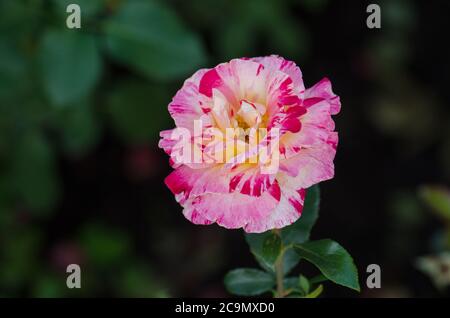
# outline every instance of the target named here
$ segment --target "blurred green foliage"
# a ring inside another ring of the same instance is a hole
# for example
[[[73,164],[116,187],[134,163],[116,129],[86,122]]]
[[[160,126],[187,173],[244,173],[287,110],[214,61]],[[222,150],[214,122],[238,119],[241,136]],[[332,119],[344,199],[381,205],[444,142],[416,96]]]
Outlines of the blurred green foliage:
[[[160,109],[170,98],[169,92],[166,86],[158,84],[149,84],[145,82],[134,80],[130,80],[118,83],[106,97],[106,103],[105,112],[116,130],[120,138],[129,143],[141,143],[153,140],[159,135],[159,131],[170,125],[168,114]]]
[[[121,296],[165,296],[164,288],[150,271],[151,265],[138,258],[126,233],[86,220],[84,228],[67,243],[48,240],[45,233],[39,230],[38,223],[48,228],[58,211],[65,195],[61,173],[61,160],[78,160],[88,155],[102,139],[106,128],[126,144],[139,144],[156,141],[160,130],[170,125],[166,106],[174,90],[168,88],[205,63],[207,56],[204,46],[198,35],[187,28],[174,10],[163,1],[75,1],[81,6],[83,28],[70,30],[66,26],[66,7],[71,1],[61,0],[43,1],[8,1],[0,1],[0,274],[0,294],[9,296],[26,295],[42,297],[106,294]],[[73,258],[89,269],[83,282],[87,282],[81,292],[67,290],[65,286],[64,262]],[[116,270],[114,282],[104,271],[111,273],[111,267]],[[51,255],[56,247],[56,261]],[[54,268],[55,262],[63,267]]]
[[[420,189],[420,194],[423,200],[428,204],[436,214],[438,216],[443,219],[444,222],[450,223],[450,191],[444,187],[430,186],[425,186]]]
[[[187,73],[205,63],[205,54],[202,44],[196,35],[185,28],[177,17],[170,9],[155,1],[129,1],[124,3],[115,15],[104,22],[103,28],[107,52],[115,60],[152,79],[161,80],[172,80]]]
[[[431,212],[435,214],[441,222],[441,228],[434,233],[431,242],[431,248],[432,254],[417,258],[416,263],[417,268],[430,277],[435,287],[443,294],[450,285],[450,276],[448,271],[448,267],[450,263],[450,191],[446,186],[426,185],[419,188],[419,195]]]

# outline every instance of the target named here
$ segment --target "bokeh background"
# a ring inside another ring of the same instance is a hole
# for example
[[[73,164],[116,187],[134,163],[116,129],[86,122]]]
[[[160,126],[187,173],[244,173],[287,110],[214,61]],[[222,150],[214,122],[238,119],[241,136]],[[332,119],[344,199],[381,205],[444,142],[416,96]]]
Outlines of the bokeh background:
[[[157,146],[159,131],[174,126],[167,112],[167,105],[184,80],[198,68],[209,67],[236,57],[278,54],[295,61],[302,69],[306,86],[310,86],[325,76],[330,78],[343,106],[340,114],[335,117],[340,140],[336,161],[336,178],[321,185],[322,197],[319,221],[312,233],[312,238],[332,238],[341,243],[354,257],[363,287],[361,294],[330,284],[326,284],[324,295],[330,297],[441,297],[449,295],[450,263],[444,253],[449,250],[450,219],[448,186],[450,182],[450,70],[448,41],[450,4],[446,1],[376,1],[381,7],[382,29],[367,29],[366,1],[288,0],[154,0],[0,0],[0,297],[160,297],[168,296],[211,297],[228,296],[223,285],[223,274],[235,267],[256,266],[240,231],[225,230],[216,226],[194,226],[184,219],[180,208],[162,181],[170,171],[167,157]],[[365,289],[366,265],[380,264],[382,272],[382,289],[376,290]],[[74,291],[66,288],[66,266],[71,263],[81,264],[82,288]],[[82,11],[82,29],[66,29],[66,5],[78,2]],[[301,264],[300,270],[308,275],[312,269]]]

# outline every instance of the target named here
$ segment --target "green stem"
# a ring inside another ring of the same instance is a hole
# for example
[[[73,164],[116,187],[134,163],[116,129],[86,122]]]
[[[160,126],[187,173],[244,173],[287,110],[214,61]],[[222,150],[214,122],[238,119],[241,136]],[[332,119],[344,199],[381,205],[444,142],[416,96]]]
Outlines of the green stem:
[[[277,292],[276,297],[279,298],[283,298],[285,293],[284,289],[284,285],[283,280],[284,280],[283,261],[284,249],[282,246],[282,251],[279,256],[276,262],[275,263],[275,268],[276,280]],[[273,232],[279,236],[280,236],[280,230],[278,229],[274,229]]]

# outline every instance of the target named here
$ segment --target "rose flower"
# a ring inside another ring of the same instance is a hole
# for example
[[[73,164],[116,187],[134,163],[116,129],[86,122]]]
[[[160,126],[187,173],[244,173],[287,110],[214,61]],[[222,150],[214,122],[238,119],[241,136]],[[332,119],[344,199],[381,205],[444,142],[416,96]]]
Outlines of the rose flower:
[[[332,116],[340,111],[340,99],[332,91],[330,80],[325,78],[310,88],[305,89],[300,69],[296,64],[277,56],[235,59],[210,69],[201,69],[188,79],[174,97],[168,107],[177,127],[171,130],[162,131],[159,145],[170,157],[170,163],[175,170],[164,181],[183,207],[183,215],[195,224],[209,224],[216,223],[226,228],[242,228],[247,232],[261,232],[290,225],[301,216],[307,187],[334,177],[334,160],[338,137]]]

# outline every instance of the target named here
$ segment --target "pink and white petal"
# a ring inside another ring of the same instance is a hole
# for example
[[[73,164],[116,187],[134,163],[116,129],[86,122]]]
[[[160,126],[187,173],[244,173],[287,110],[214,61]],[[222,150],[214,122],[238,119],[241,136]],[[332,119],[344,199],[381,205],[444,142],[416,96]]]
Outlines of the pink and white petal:
[[[180,166],[181,164],[177,162],[178,161],[173,159],[174,154],[172,154],[173,149],[177,146],[179,141],[172,139],[171,137],[174,129],[170,130],[160,131],[160,136],[161,138],[158,144],[158,147],[161,148],[170,156],[169,163],[171,167],[176,168]]]
[[[307,112],[302,116],[301,115],[300,119],[303,125],[307,125],[314,126],[320,128],[324,128],[332,132],[335,128],[335,124],[331,116],[331,104],[327,101],[323,100],[312,105],[307,108]]]
[[[158,144],[158,147],[163,149],[166,153],[166,154],[170,155],[174,146],[176,146],[179,141],[172,138],[175,129],[165,130],[161,131],[160,134],[161,139],[160,140]]]
[[[308,108],[306,113],[300,117],[301,127],[300,131],[294,133],[290,130],[280,138],[280,146],[285,157],[289,158],[298,153],[304,147],[308,148],[322,143],[326,143],[331,133],[335,129],[335,124],[331,116],[331,104],[324,99],[313,104]]]
[[[310,116],[300,119],[302,125],[300,131],[294,133],[290,131],[286,132],[280,139],[280,145],[281,153],[283,153],[285,158],[289,158],[295,155],[303,148],[308,148],[322,144],[327,142],[334,127],[334,123],[329,114],[324,113],[320,114],[320,107],[313,106],[314,110],[318,115],[318,117]]]
[[[292,181],[295,188],[301,188],[305,189],[319,182],[333,178],[334,174],[334,165],[333,160],[335,156],[336,150],[337,135],[333,134],[329,142],[309,148],[304,148],[299,151],[298,154],[292,157],[281,161],[280,164],[280,171],[284,172],[288,175],[294,177]]]
[[[329,145],[336,151],[338,143],[339,138],[338,137],[338,133],[336,132],[331,132],[329,136],[328,135],[327,144]]]
[[[174,194],[178,196],[178,200],[181,204],[186,201],[189,197],[193,197],[208,193],[229,193],[229,176],[228,171],[221,166],[216,166],[203,169],[193,169],[184,165],[179,167],[166,177],[165,182],[168,187],[172,192]]]
[[[239,101],[246,100],[257,103],[264,103],[266,99],[266,88],[268,77],[270,74],[261,64],[251,60],[241,59],[234,59],[230,61],[229,66],[232,77],[224,77],[224,81],[230,86],[234,87],[236,96]]]
[[[297,104],[301,101],[299,97],[293,92],[294,88],[293,80],[287,74],[280,71],[273,71],[270,75],[267,85],[267,97],[266,99],[267,113],[269,117],[269,121],[276,114],[281,110],[284,105],[291,104]]]
[[[267,175],[260,173],[259,167],[247,168],[240,166],[231,171],[223,165],[215,165],[211,167],[200,169],[194,169],[183,164],[166,177],[165,182],[168,187],[173,193],[179,197],[179,202],[182,203],[190,197],[194,197],[208,193],[217,193],[221,194],[236,193],[240,193],[247,196],[254,197],[262,196],[265,192],[276,191],[276,186],[274,189],[275,175]],[[278,193],[274,192],[272,193],[276,198]]]
[[[203,73],[199,83],[198,88],[199,93],[204,95],[208,97],[212,97],[212,95],[213,89],[220,88],[224,85],[223,81],[219,75],[217,71],[217,66],[214,68],[210,69]]]
[[[201,160],[202,156],[202,146],[194,143],[195,139],[192,138],[188,129],[183,127],[178,127],[171,130],[165,130],[160,132],[161,139],[159,142],[158,146],[163,149],[166,153],[170,155],[170,165],[175,168],[181,165],[186,165],[194,169],[200,169],[212,166],[212,163]],[[197,161],[193,158],[200,158]]]
[[[286,159],[296,155],[303,148],[308,148],[319,144],[324,143],[329,139],[330,131],[307,124],[302,126],[300,132],[296,133],[286,132],[288,133],[284,134],[280,140],[280,151]]]
[[[226,97],[217,89],[213,89],[212,91],[213,107],[210,113],[214,121],[216,127],[220,128],[224,132],[226,128],[232,127],[230,121],[231,107]]]
[[[305,189],[293,190],[287,185],[283,185],[280,201],[276,208],[265,218],[262,218],[254,222],[247,224],[244,230],[250,233],[260,233],[269,230],[282,228],[294,223],[301,216],[304,204],[305,193]]]
[[[214,222],[226,228],[232,229],[245,227],[247,224],[256,222],[262,218],[266,218],[270,213],[278,204],[280,197],[276,198],[274,193],[279,193],[279,187],[277,183],[272,186],[274,188],[267,191],[259,197],[253,197],[236,192],[229,194],[206,194],[196,197],[192,202],[193,207],[206,219]]]
[[[296,132],[300,130],[301,126],[300,122],[297,119],[306,112],[306,108],[302,106],[302,97],[303,93],[296,93],[297,89],[291,77],[280,71],[274,71],[271,76],[268,88],[267,106],[268,122],[267,128],[277,127],[285,131],[289,131]]]
[[[200,118],[204,121],[203,125],[211,125],[212,123],[208,118],[202,115],[206,114],[210,111],[212,106],[210,98],[198,93],[200,79],[209,70],[205,69],[201,69],[194,74],[191,78],[185,81],[183,86],[176,94],[169,105],[168,110],[175,122],[176,126],[188,128],[189,130],[193,131],[194,123],[195,120],[199,120]]]
[[[275,180],[275,174],[266,174],[262,173],[260,168],[261,167],[249,164],[238,166],[234,170],[233,168],[232,176],[229,183],[229,193],[237,192],[251,196],[259,197],[260,196],[267,191],[276,189],[272,187]]]
[[[265,68],[271,72],[278,71],[285,73],[292,79],[294,86],[294,93],[298,95],[301,99],[305,89],[302,77],[302,73],[300,69],[294,62],[286,60],[280,56],[274,55],[263,57],[258,57],[251,59],[257,62],[262,64]]]
[[[280,128],[280,134],[283,135],[288,132],[295,133],[299,132],[302,127],[302,123],[299,117],[306,113],[306,109],[301,106],[293,106],[285,109],[285,107],[280,108],[278,112],[273,116],[271,118],[269,122],[268,129],[276,128]]]
[[[213,223],[213,222],[207,219],[195,209],[192,205],[192,199],[187,201],[184,205],[183,211],[183,215],[190,221],[195,224],[200,225],[209,225]]]
[[[305,91],[304,106],[308,108],[317,103],[325,100],[329,103],[330,107],[330,113],[333,115],[339,113],[341,105],[339,96],[335,95],[333,91],[332,92],[332,87],[331,83],[328,78],[323,78],[323,79],[310,88]]]
[[[234,59],[227,63],[223,63],[218,65],[214,68],[204,73],[199,85],[199,92],[204,96],[212,98],[214,90],[218,90],[224,95],[227,100],[229,105],[232,105],[234,114],[238,111],[239,104],[241,100],[250,100],[253,102],[259,102],[264,103],[266,95],[266,82],[267,72],[263,73],[263,68],[261,64],[249,60],[241,59]]]

